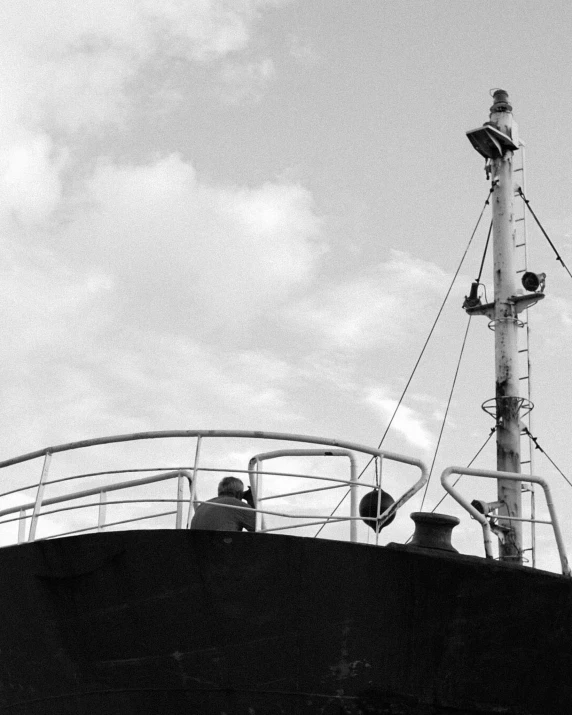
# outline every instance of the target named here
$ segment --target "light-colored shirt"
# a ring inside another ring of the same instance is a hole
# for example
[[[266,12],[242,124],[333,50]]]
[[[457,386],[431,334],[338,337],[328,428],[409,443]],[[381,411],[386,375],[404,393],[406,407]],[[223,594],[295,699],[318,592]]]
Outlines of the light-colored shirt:
[[[255,531],[255,523],[256,515],[254,510],[245,502],[231,496],[220,496],[200,504],[197,508],[191,522],[191,529],[197,529],[227,531],[240,531],[244,529],[248,531]],[[223,504],[229,506],[217,506],[217,504]]]

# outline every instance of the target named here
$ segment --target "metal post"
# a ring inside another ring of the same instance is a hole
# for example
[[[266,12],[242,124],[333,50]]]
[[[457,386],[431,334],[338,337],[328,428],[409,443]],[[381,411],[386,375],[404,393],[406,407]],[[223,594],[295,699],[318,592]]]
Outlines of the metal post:
[[[495,297],[494,305],[496,386],[497,466],[498,471],[520,473],[520,405],[518,381],[518,353],[517,336],[518,324],[515,304],[511,298],[516,295],[515,234],[513,208],[514,189],[513,182],[513,152],[507,148],[499,157],[492,159],[492,177],[494,189],[492,198],[493,216],[494,283]],[[505,538],[501,540],[499,547],[499,559],[522,564],[522,531],[521,522],[500,519],[498,525],[505,530]],[[494,102],[491,108],[490,120],[493,126],[510,137],[513,129],[512,110],[507,93],[498,89],[494,94]],[[498,500],[504,502],[498,513],[521,517],[521,482],[498,479]]]
[[[18,544],[23,544],[26,540],[25,532],[26,524],[26,517],[27,513],[26,509],[20,509],[19,519],[18,526]]]
[[[351,518],[350,523],[350,542],[355,543],[358,541],[358,523],[359,511],[358,492],[359,484],[357,480],[356,467],[354,456],[350,454],[350,467],[351,471],[350,484],[350,514]]]
[[[176,529],[181,529],[183,521],[183,509],[184,487],[184,478],[182,474],[179,474],[177,481],[177,499],[176,522]]]
[[[97,531],[102,532],[105,527],[106,516],[107,498],[107,492],[102,489],[100,493],[100,498],[98,510],[98,524]]]
[[[45,484],[48,474],[52,455],[49,451],[45,453],[43,466],[33,511],[31,521],[28,538],[29,543],[35,540],[38,519],[40,515],[45,488]]]
[[[383,463],[383,454],[378,458],[379,476],[379,480],[376,480],[376,486],[378,490],[377,506],[376,511],[376,517],[379,518],[381,511],[381,503],[382,485]],[[376,523],[375,538],[375,542],[376,546],[379,545],[379,537],[380,531],[377,527],[377,521]]]
[[[193,467],[192,481],[193,487],[193,493],[190,502],[186,528],[189,529],[194,512],[194,503],[196,499],[196,488],[198,469],[202,440],[201,434],[197,436],[195,455]]]

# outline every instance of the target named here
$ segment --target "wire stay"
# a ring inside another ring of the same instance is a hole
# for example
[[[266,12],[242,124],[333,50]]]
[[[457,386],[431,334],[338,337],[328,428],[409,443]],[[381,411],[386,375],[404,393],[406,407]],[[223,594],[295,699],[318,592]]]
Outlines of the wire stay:
[[[435,449],[429,475],[425,487],[420,509],[422,511],[436,460],[447,419],[460,368],[460,367],[466,344],[472,316],[469,316],[459,356],[448,399],[437,442]]]
[[[496,432],[496,426],[491,428],[490,432],[487,438],[483,444],[468,464],[466,468],[470,468],[471,466],[485,448],[495,432]],[[433,513],[450,494],[447,491],[444,495],[434,507],[431,511]],[[463,475],[461,473],[458,477],[453,484],[453,488],[459,482]]]
[[[534,444],[536,449],[537,449],[542,453],[561,475],[572,488],[572,482],[568,478],[550,457],[546,452],[539,444],[537,438],[532,435],[528,429],[529,428],[524,427],[523,431],[531,440]]]
[[[411,383],[434,331],[459,273],[466,257],[487,206],[489,205],[491,196],[494,190],[494,186],[491,186],[467,245],[463,253],[457,268],[431,328],[411,373],[404,388],[378,445],[378,449],[380,449],[386,437]],[[350,493],[349,488],[334,508],[330,516],[334,515]],[[371,457],[357,477],[357,479],[360,479],[372,462],[374,457]],[[322,524],[314,536],[314,539],[319,535],[326,524]]]
[[[560,262],[571,278],[572,278],[572,274],[567,266],[564,262],[558,251],[553,243],[542,225],[530,205],[530,201],[526,197],[523,192],[521,187],[519,187],[518,192],[525,204],[535,220],[539,228],[547,240],[549,244],[553,250],[556,256],[556,260]]]

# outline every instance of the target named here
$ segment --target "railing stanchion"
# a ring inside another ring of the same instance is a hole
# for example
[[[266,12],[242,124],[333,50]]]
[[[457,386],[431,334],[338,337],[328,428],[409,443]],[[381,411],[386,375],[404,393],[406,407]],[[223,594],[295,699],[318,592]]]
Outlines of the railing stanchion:
[[[100,498],[98,510],[98,522],[97,531],[102,532],[105,527],[106,516],[107,498],[107,493],[105,490],[101,490],[100,494]]]
[[[20,509],[19,516],[20,516],[18,526],[18,544],[23,544],[26,540],[25,530],[26,526],[26,516],[27,512],[26,509]]]
[[[194,503],[196,499],[196,490],[198,467],[200,455],[200,451],[202,442],[202,436],[198,434],[197,438],[195,454],[192,477],[193,492],[189,509],[186,528],[189,529],[194,512]]]
[[[376,486],[378,490],[377,504],[376,513],[376,518],[379,519],[381,511],[382,482],[383,464],[383,454],[376,458],[378,459],[379,471],[379,480],[380,481],[376,480]],[[378,529],[377,520],[376,520],[375,541],[376,546],[379,545],[379,539],[380,529]]]
[[[183,499],[184,493],[183,489],[184,485],[184,479],[181,473],[177,480],[177,500],[176,523],[176,529],[179,530],[182,528],[183,518]]]
[[[52,454],[49,450],[45,455],[42,471],[38,488],[29,531],[28,541],[32,543],[35,539],[37,526],[37,522],[40,514],[45,486],[45,482],[48,475]]]
[[[356,474],[357,473],[355,459],[352,453],[348,451],[347,455],[350,461],[350,513],[351,517],[350,524],[350,542],[356,543],[358,539],[358,524],[357,517],[359,516],[358,501],[358,484]]]

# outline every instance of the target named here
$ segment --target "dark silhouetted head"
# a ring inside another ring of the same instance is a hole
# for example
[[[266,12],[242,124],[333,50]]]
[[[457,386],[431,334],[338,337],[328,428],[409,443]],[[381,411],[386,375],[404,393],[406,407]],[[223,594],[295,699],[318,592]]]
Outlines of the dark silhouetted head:
[[[218,486],[218,496],[231,496],[241,500],[243,496],[244,486],[242,480],[232,476],[227,476],[221,480]]]
[[[379,531],[390,524],[395,519],[395,513],[381,526],[377,525],[376,520],[378,513],[378,500],[379,490],[375,489],[370,492],[366,493],[360,502],[359,508],[359,512],[364,522],[374,530]],[[395,501],[389,494],[382,490],[379,499],[379,515],[388,509],[391,504]]]

